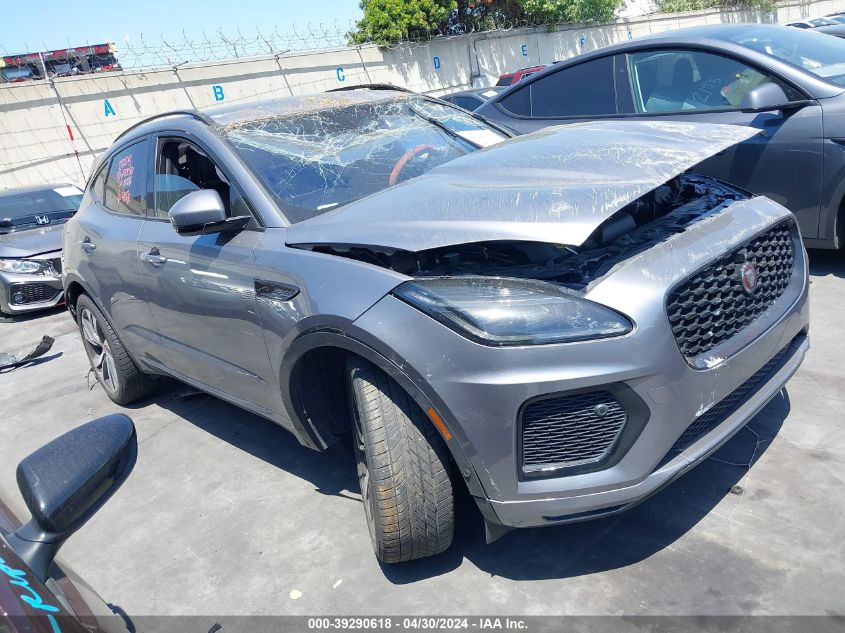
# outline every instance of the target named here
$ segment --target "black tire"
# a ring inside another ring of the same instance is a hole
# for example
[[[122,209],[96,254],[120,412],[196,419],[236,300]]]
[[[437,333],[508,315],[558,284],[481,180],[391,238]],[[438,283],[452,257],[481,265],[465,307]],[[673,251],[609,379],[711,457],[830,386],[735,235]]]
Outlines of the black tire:
[[[352,415],[354,420],[353,439],[365,513],[374,550],[378,559],[385,563],[398,563],[440,554],[451,545],[454,530],[453,491],[449,473],[449,454],[442,438],[417,405],[400,386],[383,372],[363,359],[352,357],[346,363],[350,378]]]
[[[83,294],[79,296],[76,305],[77,320],[84,348],[91,364],[93,372],[109,398],[117,404],[124,405],[132,403],[151,394],[155,388],[155,380],[140,370],[127,352],[114,331],[97,306],[88,296]]]

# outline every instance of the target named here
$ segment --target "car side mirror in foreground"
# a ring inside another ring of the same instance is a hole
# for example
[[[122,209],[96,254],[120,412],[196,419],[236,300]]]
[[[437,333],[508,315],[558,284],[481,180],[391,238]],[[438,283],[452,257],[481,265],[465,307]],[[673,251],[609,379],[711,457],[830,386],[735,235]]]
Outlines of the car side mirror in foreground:
[[[747,93],[740,106],[743,112],[761,112],[775,110],[782,110],[797,109],[809,105],[809,101],[790,102],[789,99],[781,86],[775,83],[769,82],[756,87]]]
[[[29,522],[7,537],[8,544],[39,579],[45,583],[51,565],[61,545],[89,519],[94,515],[124,482],[134,467],[137,455],[137,440],[134,424],[127,415],[115,414],[92,421],[66,433],[36,451],[19,463],[17,470],[17,483],[32,517]]]
[[[204,189],[189,193],[174,203],[169,212],[171,222],[176,231],[181,235],[199,235],[225,232],[244,228],[251,218],[247,216],[227,218],[224,204],[218,192],[212,189]]]

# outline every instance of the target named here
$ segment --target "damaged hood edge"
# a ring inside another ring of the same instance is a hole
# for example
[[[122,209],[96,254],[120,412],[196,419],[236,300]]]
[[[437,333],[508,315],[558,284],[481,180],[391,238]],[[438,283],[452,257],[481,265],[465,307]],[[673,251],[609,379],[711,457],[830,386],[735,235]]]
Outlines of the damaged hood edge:
[[[606,220],[628,204],[708,158],[759,133],[756,129],[739,126],[695,123],[613,121],[578,124],[548,128],[480,150],[440,166],[423,175],[286,229],[287,245],[351,244],[405,250],[414,252],[465,243],[502,240],[537,241],[579,246]]]

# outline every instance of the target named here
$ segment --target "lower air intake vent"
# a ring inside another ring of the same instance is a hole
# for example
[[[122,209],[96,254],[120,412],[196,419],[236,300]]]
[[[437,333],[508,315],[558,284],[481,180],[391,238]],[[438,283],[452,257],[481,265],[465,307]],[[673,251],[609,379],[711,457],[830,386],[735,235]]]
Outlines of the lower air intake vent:
[[[523,471],[527,473],[573,466],[600,461],[609,454],[625,426],[627,415],[621,404],[607,391],[594,391],[532,401],[523,409],[521,422]]]

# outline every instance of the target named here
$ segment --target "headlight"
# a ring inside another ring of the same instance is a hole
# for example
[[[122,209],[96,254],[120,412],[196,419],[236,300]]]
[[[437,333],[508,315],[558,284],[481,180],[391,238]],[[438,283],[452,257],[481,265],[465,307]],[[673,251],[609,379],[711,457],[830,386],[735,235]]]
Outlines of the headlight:
[[[539,281],[505,278],[466,277],[420,279],[403,284],[394,290],[393,294],[437,320],[470,338],[487,345],[528,345],[556,343],[616,336],[630,332],[634,326],[627,318],[608,308],[587,300],[568,290],[552,284]]]
[[[0,271],[13,273],[30,274],[48,274],[52,272],[52,267],[49,262],[34,260],[6,259],[0,259]]]

